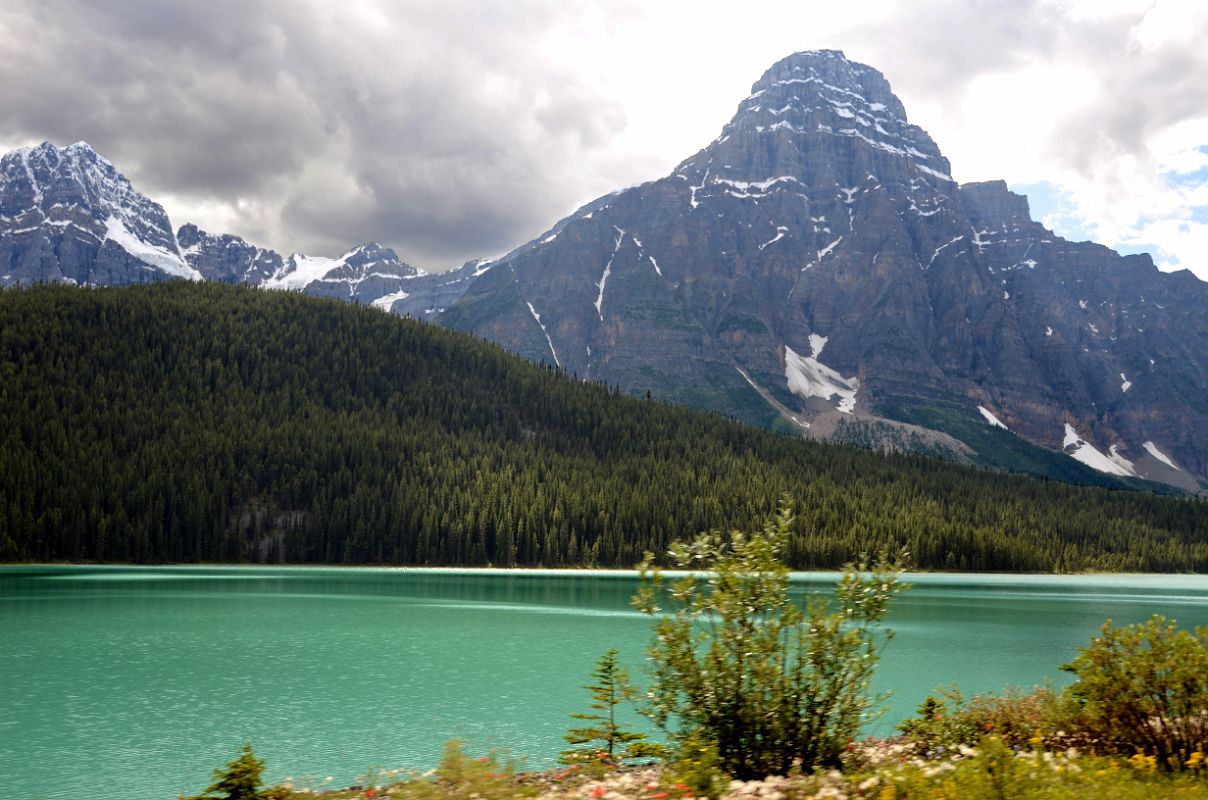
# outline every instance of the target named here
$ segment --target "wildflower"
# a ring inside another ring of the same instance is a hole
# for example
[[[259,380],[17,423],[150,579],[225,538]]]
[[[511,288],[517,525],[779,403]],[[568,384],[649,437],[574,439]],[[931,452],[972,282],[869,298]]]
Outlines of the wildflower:
[[[596,798],[600,798],[604,796],[607,791],[603,785],[599,785],[594,787],[592,791],[592,797]]]
[[[1149,756],[1142,753],[1137,753],[1131,757],[1126,761],[1136,770],[1142,772],[1156,772],[1157,764],[1155,756]]]

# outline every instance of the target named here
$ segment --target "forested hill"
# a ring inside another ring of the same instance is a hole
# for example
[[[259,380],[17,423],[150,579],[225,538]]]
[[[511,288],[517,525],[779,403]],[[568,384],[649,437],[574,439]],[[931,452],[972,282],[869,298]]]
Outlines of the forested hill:
[[[706,529],[746,528],[762,523],[782,495],[791,497],[798,512],[789,560],[796,567],[833,567],[866,551],[906,546],[922,567],[1037,571],[1094,569],[1208,572],[1208,505],[1201,501],[1055,483],[970,469],[917,456],[885,456],[849,448],[814,444],[746,427],[718,417],[635,398],[529,363],[465,335],[356,306],[299,295],[220,285],[176,282],[118,289],[51,287],[0,291],[0,560],[188,561],[631,566],[647,549],[662,553],[670,540]]]

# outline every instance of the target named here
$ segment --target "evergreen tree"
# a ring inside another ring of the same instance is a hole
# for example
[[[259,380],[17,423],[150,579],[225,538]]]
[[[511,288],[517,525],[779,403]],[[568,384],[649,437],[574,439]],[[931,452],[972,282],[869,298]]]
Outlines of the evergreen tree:
[[[628,673],[617,661],[617,649],[609,649],[596,663],[596,668],[592,673],[596,683],[584,686],[591,694],[593,701],[590,706],[593,712],[571,714],[572,718],[590,723],[587,727],[571,728],[563,738],[572,745],[583,745],[598,742],[596,746],[563,751],[561,758],[566,764],[601,759],[614,764],[621,758],[649,754],[649,749],[634,745],[646,739],[645,733],[624,730],[617,722],[616,713],[619,704],[634,699],[635,693],[630,683]]]
[[[214,772],[215,782],[200,794],[187,800],[210,800],[215,797],[224,800],[264,800],[265,796],[259,789],[264,765],[263,760],[256,758],[250,743],[244,743],[239,756],[230,762],[225,769],[216,768]]]

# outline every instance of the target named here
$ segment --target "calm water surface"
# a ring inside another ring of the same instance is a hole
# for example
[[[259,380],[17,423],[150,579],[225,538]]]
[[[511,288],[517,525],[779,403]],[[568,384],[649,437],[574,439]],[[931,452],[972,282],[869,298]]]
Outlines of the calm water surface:
[[[461,737],[477,752],[498,747],[528,756],[530,767],[547,766],[562,747],[569,713],[587,710],[586,684],[596,658],[612,646],[631,667],[638,667],[649,636],[649,620],[628,607],[637,582],[630,573],[281,568],[8,568],[0,568],[0,783],[9,797],[165,800],[205,788],[214,767],[224,765],[246,740],[268,761],[267,778],[331,777],[334,785],[350,785],[369,765],[423,767],[434,765],[444,740]],[[1188,626],[1208,624],[1208,577],[924,575],[896,603],[889,623],[897,631],[878,672],[878,686],[896,693],[881,732],[910,712],[927,693],[955,681],[966,693],[1067,679],[1056,667],[1068,661],[1108,617],[1125,624],[1162,612]],[[802,588],[827,586],[835,576],[800,575]]]

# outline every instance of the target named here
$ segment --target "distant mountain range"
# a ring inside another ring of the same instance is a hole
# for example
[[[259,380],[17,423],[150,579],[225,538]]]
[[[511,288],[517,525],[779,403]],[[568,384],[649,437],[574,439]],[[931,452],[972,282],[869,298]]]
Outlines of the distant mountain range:
[[[1137,476],[1194,491],[1208,487],[1208,285],[1186,271],[1164,275],[1147,256],[1122,256],[1097,244],[1067,242],[1031,219],[1027,201],[1000,182],[957,185],[945,158],[926,132],[912,124],[883,75],[832,50],[796,53],[769,68],[716,140],[662,178],[597,199],[499,260],[473,262],[436,276],[402,263],[390,249],[364,244],[335,259],[277,255],[233,237],[210,235],[188,224],[174,234],[162,207],[136,192],[114,167],[84,144],[16,150],[0,160],[0,285],[53,281],[118,285],[171,278],[236,282],[344,298],[467,330],[582,377],[819,438],[879,448],[936,453],[956,460],[1076,479],[1083,466],[1127,480]]]

